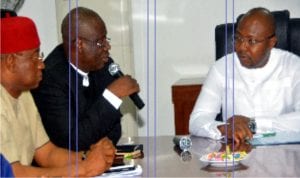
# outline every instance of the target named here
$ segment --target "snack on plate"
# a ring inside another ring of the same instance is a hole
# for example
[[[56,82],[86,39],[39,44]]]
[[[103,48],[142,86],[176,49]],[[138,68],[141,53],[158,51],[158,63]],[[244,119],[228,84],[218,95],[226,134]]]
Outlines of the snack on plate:
[[[207,159],[209,161],[234,161],[232,160],[236,161],[239,161],[244,159],[247,155],[248,154],[244,151],[238,152],[231,152],[229,148],[229,146],[227,146],[226,149],[226,151],[220,152],[214,152],[207,154],[206,160]]]
[[[232,161],[234,159],[235,161],[239,161],[244,159],[247,155],[248,154],[244,151],[240,152],[236,152],[228,154],[229,153],[223,152],[213,152],[208,154],[207,156],[207,160],[210,161],[223,161],[227,160],[228,161]]]

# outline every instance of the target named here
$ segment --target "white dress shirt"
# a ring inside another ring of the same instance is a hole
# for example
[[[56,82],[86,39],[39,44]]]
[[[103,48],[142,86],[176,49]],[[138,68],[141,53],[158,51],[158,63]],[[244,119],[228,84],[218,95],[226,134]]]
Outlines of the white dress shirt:
[[[240,115],[255,118],[258,130],[289,130],[300,131],[300,57],[283,50],[272,48],[268,63],[263,68],[251,69],[246,68],[241,65],[236,53],[230,54],[221,58],[213,65],[208,74],[190,117],[189,126],[189,130],[192,135],[208,137],[214,139],[218,139],[222,138],[220,131],[216,127],[225,123],[225,118],[229,118],[234,115]],[[215,121],[215,117],[222,106],[223,122]]]

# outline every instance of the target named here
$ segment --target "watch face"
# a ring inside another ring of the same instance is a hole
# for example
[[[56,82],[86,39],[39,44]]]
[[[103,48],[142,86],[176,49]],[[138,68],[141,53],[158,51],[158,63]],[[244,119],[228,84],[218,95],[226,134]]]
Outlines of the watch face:
[[[250,120],[249,122],[249,126],[248,124],[250,130],[251,130],[252,133],[255,133],[256,131],[256,122],[254,120]]]

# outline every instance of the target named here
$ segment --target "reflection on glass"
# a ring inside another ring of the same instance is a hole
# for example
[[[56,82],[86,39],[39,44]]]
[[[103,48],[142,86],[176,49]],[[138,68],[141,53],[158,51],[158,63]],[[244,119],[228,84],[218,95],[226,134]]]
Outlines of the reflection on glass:
[[[192,156],[191,152],[187,151],[182,151],[180,155],[181,159],[181,161],[186,162],[188,162],[192,160]]]
[[[186,150],[184,151],[179,148],[180,147],[175,145],[173,149],[174,149],[174,150],[179,156],[181,161],[187,163],[185,162],[190,162],[192,159],[192,153],[190,151]]]
[[[233,177],[235,171],[241,171],[249,169],[247,168],[249,167],[242,164],[238,164],[238,165],[230,167],[216,167],[209,165],[206,166],[200,169],[206,171],[217,177]]]

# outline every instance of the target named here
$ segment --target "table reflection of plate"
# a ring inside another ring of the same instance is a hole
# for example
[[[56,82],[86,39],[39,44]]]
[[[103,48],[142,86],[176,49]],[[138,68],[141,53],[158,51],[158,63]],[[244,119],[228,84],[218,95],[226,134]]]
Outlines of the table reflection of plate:
[[[247,157],[247,154],[244,152],[237,152],[233,154],[226,154],[224,152],[214,152],[202,156],[200,159],[202,162],[210,165],[216,167],[231,167],[236,166],[241,163],[239,162],[243,160]],[[223,158],[221,161],[221,157],[223,156]],[[227,157],[229,157],[229,158],[225,158]],[[222,156],[220,156],[221,154]],[[226,157],[224,156],[226,155]]]

